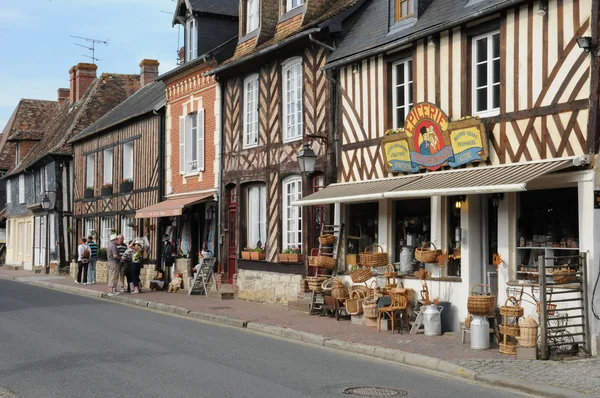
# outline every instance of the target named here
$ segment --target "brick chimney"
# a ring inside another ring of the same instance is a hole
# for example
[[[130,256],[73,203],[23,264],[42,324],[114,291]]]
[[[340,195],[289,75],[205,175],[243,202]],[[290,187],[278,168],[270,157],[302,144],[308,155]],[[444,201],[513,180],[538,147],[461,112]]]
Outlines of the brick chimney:
[[[57,91],[58,102],[61,104],[66,101],[69,100],[70,100],[70,89],[66,88],[59,88]]]
[[[145,59],[140,62],[140,88],[154,81],[158,75],[158,71],[159,63],[157,60]]]
[[[75,98],[74,101],[79,101],[83,96],[88,87],[89,87],[96,77],[97,66],[94,64],[83,63],[79,63],[75,67],[75,95],[71,94],[71,99]],[[73,92],[73,89],[70,90]]]
[[[72,66],[69,71],[70,77],[70,104],[73,104],[76,100],[75,101],[76,83],[75,77],[77,66]]]

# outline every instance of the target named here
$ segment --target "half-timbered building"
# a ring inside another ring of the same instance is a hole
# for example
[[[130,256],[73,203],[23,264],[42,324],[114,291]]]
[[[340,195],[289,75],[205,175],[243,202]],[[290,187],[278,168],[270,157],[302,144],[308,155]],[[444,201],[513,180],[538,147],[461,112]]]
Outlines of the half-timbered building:
[[[298,202],[304,205],[331,203],[336,205],[336,217],[346,225],[346,265],[340,265],[340,273],[357,261],[356,253],[376,244],[389,254],[407,286],[422,291],[421,282],[411,278],[415,259],[414,250],[433,242],[442,255],[437,264],[426,264],[434,282],[429,282],[432,297],[449,302],[446,312],[451,317],[448,330],[457,330],[468,314],[466,302],[471,284],[489,284],[502,305],[508,296],[525,288],[533,292],[534,300],[540,300],[538,255],[567,268],[582,253],[586,264],[582,270],[584,312],[572,312],[568,315],[589,320],[589,329],[572,327],[572,345],[595,351],[600,328],[588,311],[593,298],[584,296],[585,291],[598,277],[599,236],[594,189],[599,185],[593,165],[598,149],[598,63],[599,5],[591,0],[482,1],[384,0],[370,3],[330,57],[324,69],[338,74],[338,183]],[[526,305],[526,313],[535,315],[536,307]],[[578,307],[561,301],[557,308]]]
[[[280,251],[293,247],[299,248],[306,256],[314,246],[321,225],[328,214],[322,206],[302,209],[291,205],[294,201],[332,181],[329,175],[335,175],[335,163],[330,160],[335,139],[332,135],[331,89],[333,80],[321,72],[334,45],[334,39],[344,27],[349,17],[364,2],[353,0],[244,1],[239,1],[239,28],[236,51],[232,58],[212,70],[208,75],[216,75],[223,86],[224,108],[221,220],[223,243],[221,261],[232,282],[235,274],[240,297],[252,300],[284,303],[297,297],[305,269],[304,263],[281,263],[279,257]],[[318,155],[316,170],[309,178],[301,174],[296,157],[305,142]],[[242,250],[264,251],[260,260],[242,259]]]

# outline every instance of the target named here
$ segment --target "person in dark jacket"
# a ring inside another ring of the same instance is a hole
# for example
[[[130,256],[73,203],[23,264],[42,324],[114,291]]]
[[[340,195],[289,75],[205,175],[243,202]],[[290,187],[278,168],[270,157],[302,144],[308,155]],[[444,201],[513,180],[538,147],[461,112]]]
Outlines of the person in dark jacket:
[[[163,247],[163,261],[164,281],[164,285],[163,290],[166,290],[170,282],[171,278],[171,270],[174,264],[173,251],[173,246],[169,238],[169,234],[164,234],[163,237],[164,246]]]

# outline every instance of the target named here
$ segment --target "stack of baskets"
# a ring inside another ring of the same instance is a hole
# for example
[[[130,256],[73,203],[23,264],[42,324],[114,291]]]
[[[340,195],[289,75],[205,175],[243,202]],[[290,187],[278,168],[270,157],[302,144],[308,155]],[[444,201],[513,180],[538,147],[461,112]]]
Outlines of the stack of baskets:
[[[503,336],[503,342],[499,342],[499,349],[500,353],[515,355],[516,353],[516,342],[508,339],[511,337],[518,337],[520,334],[520,329],[517,325],[517,319],[523,316],[524,310],[519,304],[518,300],[515,297],[511,296],[506,299],[505,305],[500,307],[500,313],[503,317],[503,322],[499,327],[500,332]],[[514,318],[513,321],[509,321],[509,318]],[[512,303],[514,305],[508,305]]]
[[[306,279],[308,283],[308,289],[315,292],[321,292],[322,290],[322,283],[329,278],[329,277],[325,275],[323,276],[320,275],[316,276],[312,276],[306,277]]]
[[[387,266],[389,262],[389,258],[388,253],[384,252],[382,247],[379,245],[374,245],[366,248],[365,251],[359,254],[359,258],[360,264],[366,267],[374,267]]]
[[[496,307],[496,297],[491,294],[491,286],[484,284],[474,284],[471,289],[471,291],[467,304],[468,308],[468,312],[473,315],[488,315],[493,313]],[[483,292],[479,293],[474,292],[475,287],[482,287],[486,288]]]
[[[438,250],[433,242],[423,242],[422,246],[415,250],[415,256],[416,260],[422,263],[436,263],[439,255],[442,253],[441,250]],[[430,248],[426,250],[425,246],[429,243]]]

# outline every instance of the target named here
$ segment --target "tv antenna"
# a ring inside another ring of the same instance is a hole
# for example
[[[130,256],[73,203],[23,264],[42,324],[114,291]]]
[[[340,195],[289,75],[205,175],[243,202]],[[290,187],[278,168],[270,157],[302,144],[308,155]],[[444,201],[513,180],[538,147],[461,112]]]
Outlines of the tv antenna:
[[[82,55],[86,57],[91,59],[94,64],[97,61],[101,61],[101,60],[95,57],[95,48],[96,44],[104,44],[106,47],[108,44],[108,40],[105,41],[86,37],[82,37],[73,35],[70,35],[70,37],[82,40],[84,40],[89,43],[92,43],[89,45],[90,46],[77,43],[72,43],[74,44],[81,47],[85,48],[90,51],[91,51],[91,56],[83,54]]]

